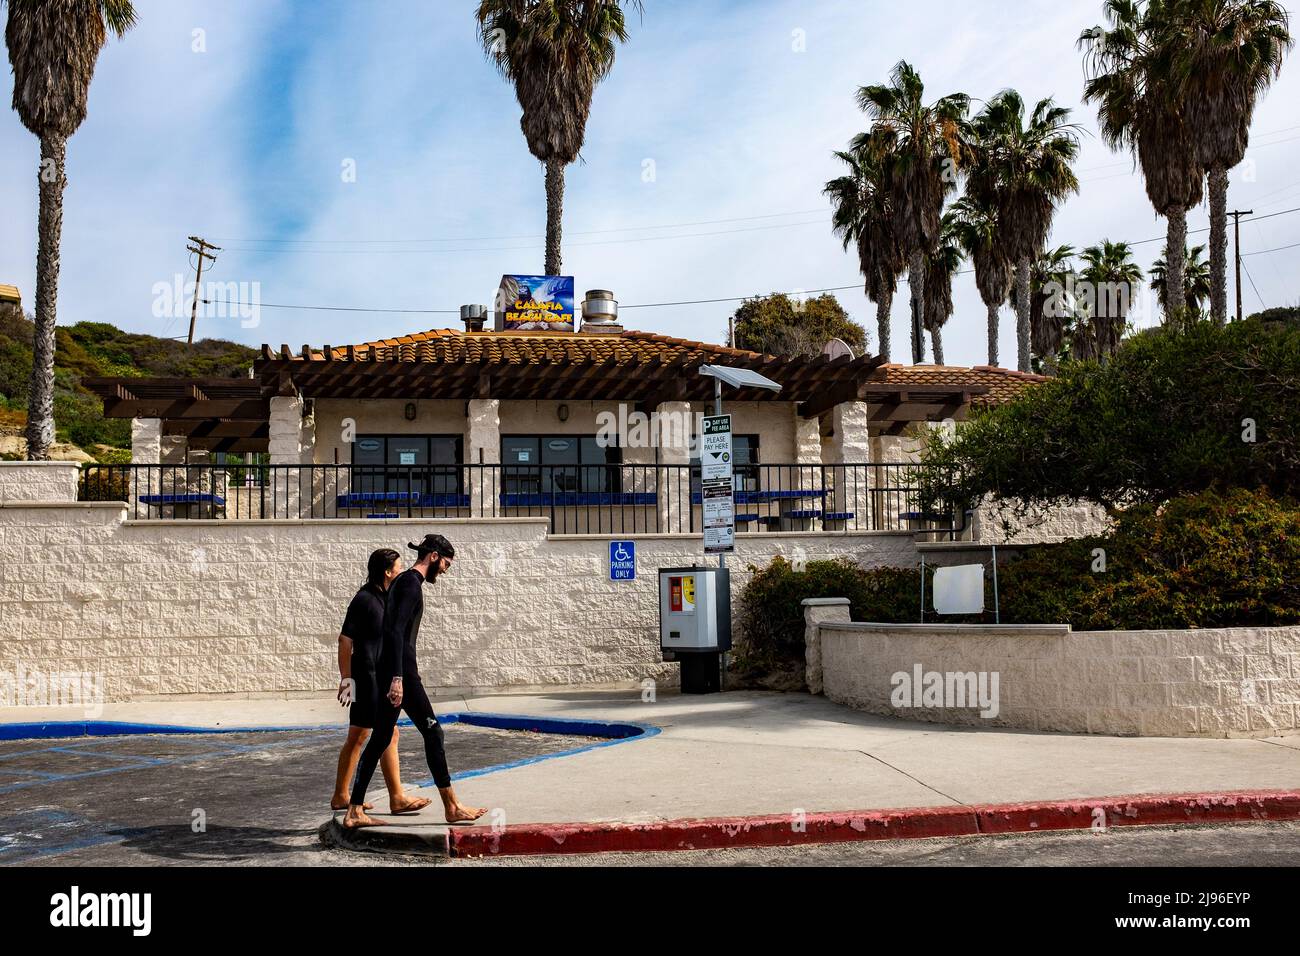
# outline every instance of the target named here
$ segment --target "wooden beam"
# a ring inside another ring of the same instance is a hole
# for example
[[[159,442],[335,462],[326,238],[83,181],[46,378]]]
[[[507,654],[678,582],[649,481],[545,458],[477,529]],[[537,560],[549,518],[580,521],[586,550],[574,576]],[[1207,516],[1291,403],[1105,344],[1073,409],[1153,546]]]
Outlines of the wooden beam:
[[[138,401],[106,400],[104,404],[104,417],[111,418],[213,419],[234,419],[264,421],[269,420],[269,402],[260,400],[246,401],[203,401],[199,400],[161,401]]]

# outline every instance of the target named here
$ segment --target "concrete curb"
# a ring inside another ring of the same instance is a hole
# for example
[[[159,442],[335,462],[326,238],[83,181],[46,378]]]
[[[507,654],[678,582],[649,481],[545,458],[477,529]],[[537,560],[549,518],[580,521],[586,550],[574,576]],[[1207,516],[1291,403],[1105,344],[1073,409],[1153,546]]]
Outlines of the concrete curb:
[[[321,842],[325,845],[354,851],[433,856],[445,858],[450,855],[449,827],[426,826],[416,827],[382,826],[351,830],[345,829],[340,822],[341,811],[322,825],[318,831]]]
[[[927,838],[1129,826],[1220,824],[1300,819],[1300,791],[1241,791],[1235,792],[1126,796],[1032,803],[893,809],[872,811],[700,819],[641,824],[607,823],[585,824],[520,824],[494,831],[488,828],[454,828],[448,833],[451,857],[709,849]]]

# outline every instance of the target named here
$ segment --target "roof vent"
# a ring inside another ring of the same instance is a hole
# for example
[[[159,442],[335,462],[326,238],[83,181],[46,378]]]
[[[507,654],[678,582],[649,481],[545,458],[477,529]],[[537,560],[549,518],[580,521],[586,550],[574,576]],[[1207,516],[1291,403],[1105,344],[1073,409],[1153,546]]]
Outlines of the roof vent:
[[[460,306],[460,317],[465,326],[466,332],[482,332],[487,316],[487,306],[482,304],[469,304]]]
[[[588,290],[582,304],[582,316],[583,320],[581,331],[594,334],[615,334],[623,332],[623,328],[618,322],[618,304],[613,292],[608,290]]]

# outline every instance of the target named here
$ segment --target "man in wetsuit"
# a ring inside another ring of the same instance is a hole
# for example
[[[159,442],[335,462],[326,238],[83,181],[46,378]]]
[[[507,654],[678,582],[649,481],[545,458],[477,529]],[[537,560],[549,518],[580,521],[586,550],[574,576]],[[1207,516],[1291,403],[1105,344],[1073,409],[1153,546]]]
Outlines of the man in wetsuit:
[[[381,654],[376,668],[381,692],[387,687],[387,695],[380,701],[373,731],[361,756],[343,827],[350,828],[378,825],[364,810],[366,793],[381,756],[389,745],[400,711],[404,710],[424,739],[426,760],[442,799],[447,823],[472,822],[484,814],[487,808],[466,807],[459,802],[452,788],[445,755],[443,732],[422,684],[417,665],[416,642],[423,612],[423,585],[449,570],[455,554],[454,548],[444,536],[429,534],[418,544],[407,545],[418,554],[411,568],[396,577],[388,591]]]
[[[403,570],[400,553],[388,548],[380,548],[370,555],[367,567],[367,580],[351,601],[339,637],[340,703],[350,707],[349,731],[338,760],[334,795],[331,800],[331,809],[344,811],[350,804],[350,787],[364,745],[374,725],[375,716],[388,687],[379,688],[375,663],[381,651],[387,592],[392,582]],[[391,743],[380,759],[380,766],[389,794],[389,808],[393,814],[417,813],[431,802],[428,798],[406,796],[401,783],[398,755],[398,733],[395,727]]]

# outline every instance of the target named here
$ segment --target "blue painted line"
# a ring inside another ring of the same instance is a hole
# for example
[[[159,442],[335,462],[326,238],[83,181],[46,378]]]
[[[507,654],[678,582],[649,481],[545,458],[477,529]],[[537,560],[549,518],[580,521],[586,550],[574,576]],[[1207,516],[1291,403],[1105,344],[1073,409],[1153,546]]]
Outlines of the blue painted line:
[[[609,738],[594,744],[457,773],[452,775],[453,782],[528,765],[655,736],[662,730],[652,725],[629,722],[603,722],[586,719],[555,717],[541,718],[518,715],[477,712],[459,712],[439,719],[443,723],[463,723],[467,725],[578,736],[591,736]],[[432,778],[417,782],[416,787],[434,786]]]
[[[39,836],[40,843],[20,843],[17,838],[24,834],[24,827],[29,821],[80,830],[93,826],[116,826],[116,824],[97,824],[89,820],[61,810],[47,809],[29,809],[0,819],[0,831],[7,836],[8,840],[0,840],[0,865],[19,864],[38,858],[62,854],[92,847],[123,842],[126,837],[118,834],[96,833],[65,840],[49,840],[45,835]]]
[[[96,757],[111,760],[116,760],[132,762],[142,766],[153,766],[165,763],[168,758],[159,758],[142,755],[120,754],[102,750],[86,752],[84,746],[79,748],[63,747],[52,747],[47,749],[45,753],[64,753],[79,757]]]
[[[437,717],[441,724],[463,723],[470,726],[599,738],[597,743],[454,774],[452,780],[462,780],[606,747],[650,738],[659,734],[662,729],[652,725],[627,721],[600,721],[582,718],[547,717],[481,712],[453,712]],[[0,741],[83,736],[200,735],[243,733],[310,733],[315,737],[335,735],[341,728],[330,725],[240,727],[197,727],[105,721],[59,722],[0,724]],[[172,766],[216,757],[302,744],[301,739],[261,745],[237,745],[205,753],[173,758],[135,758],[151,762],[68,775],[49,775],[49,779],[59,781],[120,772],[152,766]],[[0,756],[0,759],[57,751],[89,756],[116,756],[130,760],[130,755],[112,755],[93,750],[81,754],[72,748],[86,749],[91,745],[87,742]],[[0,795],[27,788],[45,781],[29,780],[0,787]],[[433,786],[432,778],[414,784],[418,787]],[[414,726],[408,718],[402,718],[398,726]]]
[[[62,775],[48,773],[31,770],[25,770],[21,769],[15,770],[0,769],[0,776],[36,777],[48,780],[58,780],[62,779]]]

